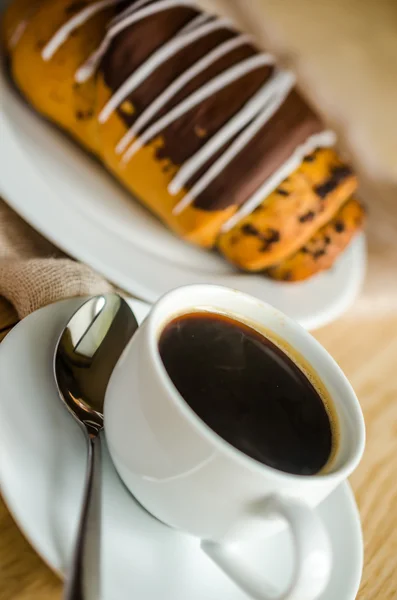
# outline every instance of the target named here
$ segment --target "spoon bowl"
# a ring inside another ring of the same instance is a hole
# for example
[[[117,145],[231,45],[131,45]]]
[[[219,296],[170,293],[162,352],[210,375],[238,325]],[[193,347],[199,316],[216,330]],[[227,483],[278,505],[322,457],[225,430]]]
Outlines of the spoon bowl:
[[[59,395],[69,411],[86,434],[88,456],[84,498],[75,547],[64,595],[65,600],[83,600],[99,596],[92,588],[98,586],[100,504],[99,486],[101,468],[100,459],[100,433],[103,428],[103,409],[106,390],[111,375],[121,355],[138,326],[135,316],[126,301],[117,294],[110,293],[88,299],[75,313],[65,327],[57,343],[54,358],[54,373]]]
[[[76,311],[67,324],[60,337],[56,348],[54,366],[55,377],[59,393],[68,409],[82,426],[99,428],[103,428],[103,407],[107,385],[118,359],[138,326],[135,316],[126,301],[117,294],[112,293],[94,297],[88,300]]]

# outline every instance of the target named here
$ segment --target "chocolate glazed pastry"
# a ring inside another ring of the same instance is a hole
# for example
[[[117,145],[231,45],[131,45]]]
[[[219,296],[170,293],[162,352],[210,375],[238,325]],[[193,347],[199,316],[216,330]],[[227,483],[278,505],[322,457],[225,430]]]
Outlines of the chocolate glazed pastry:
[[[99,157],[107,168],[174,232],[189,241],[208,248],[218,248],[225,257],[243,270],[266,272],[276,277],[280,266],[309,242],[334,216],[356,191],[356,178],[334,151],[335,135],[324,128],[318,117],[295,90],[293,74],[277,68],[272,55],[258,52],[247,35],[238,33],[230,22],[199,12],[193,0],[34,0],[13,0],[3,20],[3,35],[14,81],[35,108],[68,131],[84,146]],[[331,265],[342,245],[336,244],[330,260],[313,262],[303,270],[307,277]],[[363,226],[357,219],[346,238],[347,244]],[[300,268],[300,277],[283,277],[291,280],[304,277]]]

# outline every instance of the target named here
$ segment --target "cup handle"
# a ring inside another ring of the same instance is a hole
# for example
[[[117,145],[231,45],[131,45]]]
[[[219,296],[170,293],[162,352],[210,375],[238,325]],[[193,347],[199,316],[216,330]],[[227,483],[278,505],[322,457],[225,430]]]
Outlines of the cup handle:
[[[252,577],[244,576],[239,568],[238,584],[248,595],[256,600],[317,600],[328,585],[332,564],[332,554],[328,535],[318,514],[309,506],[298,500],[272,495],[265,499],[256,511],[256,515],[261,518],[280,517],[288,522],[292,535],[295,557],[292,577],[286,591],[278,595],[267,591],[254,582]],[[216,553],[225,546],[210,542],[203,542],[203,549],[217,561]],[[236,564],[231,569],[226,567],[228,562],[222,554],[222,562],[225,567],[225,571],[236,573]]]

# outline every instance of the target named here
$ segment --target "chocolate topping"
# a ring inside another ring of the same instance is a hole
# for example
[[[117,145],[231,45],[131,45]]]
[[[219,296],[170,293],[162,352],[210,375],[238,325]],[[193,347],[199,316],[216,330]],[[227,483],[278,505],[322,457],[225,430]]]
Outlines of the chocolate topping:
[[[298,145],[302,144],[309,136],[322,130],[320,121],[296,91],[292,91],[280,109],[243,150],[197,199],[194,205],[198,208],[209,210],[218,210],[223,209],[233,204],[240,206],[258,189],[260,185],[282,165],[291,155]]]
[[[70,14],[76,13],[81,10],[87,6],[87,2],[83,1],[77,1],[65,7],[65,13],[68,15],[72,15]]]
[[[272,69],[268,67],[263,67],[237,81],[206,100],[174,122],[163,131],[164,145],[161,150],[160,158],[168,157],[177,165],[182,164],[203,146],[207,139],[213,136],[250,99],[268,77]],[[252,47],[247,45],[237,49],[221,59],[197,77],[179,94],[168,105],[158,116],[162,115],[205,83],[231,66],[248,58],[254,54]],[[219,154],[196,173],[189,183],[188,188],[193,185],[216,159]],[[207,132],[206,138],[201,138],[194,133],[197,126]],[[244,85],[245,89],[241,92],[240,85]],[[224,147],[220,152],[224,151]]]
[[[296,148],[314,134],[322,130],[321,122],[294,89],[277,112],[229,165],[208,186],[194,201],[194,207],[206,210],[221,210],[231,205],[240,206],[292,155]],[[274,70],[272,66],[263,66],[251,72],[212,96],[168,126],[162,133],[163,143],[156,153],[158,159],[168,159],[175,165],[181,165],[194,154],[227,122],[242,108],[271,76]],[[113,93],[151,54],[174,36],[178,30],[198,14],[194,9],[181,6],[145,19],[127,28],[114,38],[100,65],[105,83]],[[163,64],[138,87],[125,101],[131,102],[135,109],[132,115],[118,108],[118,113],[128,129],[150,103],[181,74],[211,50],[237,34],[227,28],[212,33],[186,47]],[[191,81],[154,117],[155,121],[186,97],[220,73],[258,52],[250,45],[246,44],[225,55]],[[231,140],[197,172],[187,184],[189,190],[234,140]],[[206,132],[202,136],[196,132]]]
[[[114,38],[110,46],[102,59],[99,70],[103,75],[106,84],[112,92],[116,91],[137,68],[156,50],[169,40],[185,25],[199,13],[193,9],[181,6],[156,14],[154,18],[147,18],[126,28]],[[140,97],[138,91],[126,99],[131,101],[136,107],[137,112],[133,118],[126,119],[126,115],[122,116],[128,127],[134,122],[137,115],[153,100],[155,96],[180,73],[169,73],[168,81],[164,82],[153,76],[148,79],[153,89],[152,96]],[[171,60],[154,74],[164,78],[164,71],[169,71],[169,66],[176,68],[175,60]]]

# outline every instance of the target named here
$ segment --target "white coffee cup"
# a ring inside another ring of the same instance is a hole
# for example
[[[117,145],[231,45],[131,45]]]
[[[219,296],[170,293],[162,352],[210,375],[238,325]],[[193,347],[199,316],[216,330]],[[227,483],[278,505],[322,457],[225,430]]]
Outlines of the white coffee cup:
[[[295,549],[295,570],[287,591],[281,596],[282,600],[315,600],[326,587],[332,567],[332,559],[328,536],[314,508],[349,476],[358,464],[364,449],[365,431],[362,413],[354,391],[342,371],[328,353],[306,330],[271,306],[241,292],[213,285],[193,285],[170,291],[157,302],[126,348],[110,380],[105,403],[105,430],[110,453],[120,477],[139,502],[151,513],[164,523],[220,545],[252,536],[269,536],[289,524]],[[176,316],[200,310],[223,313],[249,324],[260,332],[271,332],[299,354],[318,376],[327,390],[337,417],[339,440],[336,455],[328,472],[311,476],[301,476],[279,471],[256,461],[235,448],[210,429],[193,411],[175,388],[164,367],[158,349],[159,336],[166,325]],[[263,590],[255,590],[255,598],[269,598]]]

